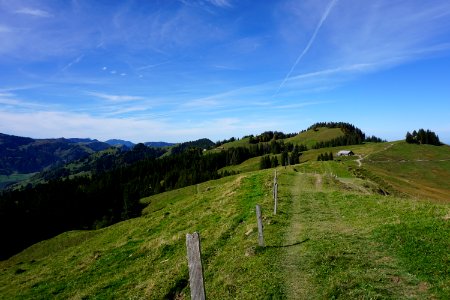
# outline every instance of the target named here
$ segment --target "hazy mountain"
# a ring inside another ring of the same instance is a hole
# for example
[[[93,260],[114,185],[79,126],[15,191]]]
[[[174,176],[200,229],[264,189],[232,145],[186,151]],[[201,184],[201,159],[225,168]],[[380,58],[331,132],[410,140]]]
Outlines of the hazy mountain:
[[[112,146],[126,146],[127,148],[131,148],[135,146],[136,145],[132,142],[124,140],[118,139],[110,139],[104,142]]]
[[[63,138],[53,139],[36,139],[25,137],[21,137],[10,135],[0,133],[0,175],[9,175],[15,173],[30,173],[39,172],[48,167],[60,164],[66,163],[86,157],[93,153],[110,148],[109,144],[100,142],[96,140],[86,139],[67,139]]]

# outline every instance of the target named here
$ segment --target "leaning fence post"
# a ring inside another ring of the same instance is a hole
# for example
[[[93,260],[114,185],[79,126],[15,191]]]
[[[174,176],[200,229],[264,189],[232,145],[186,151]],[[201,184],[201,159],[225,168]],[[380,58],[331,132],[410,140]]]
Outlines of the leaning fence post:
[[[189,278],[191,294],[191,300],[202,300],[206,299],[206,295],[204,285],[203,270],[201,258],[200,235],[195,231],[193,234],[186,234],[186,242],[188,262],[189,274]]]
[[[265,247],[264,239],[263,234],[263,227],[261,209],[260,207],[257,203],[256,207],[256,211],[258,230],[258,242],[259,246],[264,247]]]

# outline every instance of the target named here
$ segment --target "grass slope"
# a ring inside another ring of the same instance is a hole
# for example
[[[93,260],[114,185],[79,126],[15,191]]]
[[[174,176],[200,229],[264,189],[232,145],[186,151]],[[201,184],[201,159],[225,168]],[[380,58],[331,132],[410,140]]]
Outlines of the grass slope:
[[[450,167],[450,146],[442,146],[422,145],[408,144],[404,142],[392,143],[382,151],[379,151],[365,157],[363,161],[364,166],[370,171],[384,180],[389,182],[396,190],[415,198],[427,198],[446,202],[450,200],[450,181],[448,180]]]
[[[199,231],[201,235],[207,297],[211,299],[297,299],[301,298],[382,299],[420,298],[425,299],[450,299],[450,201],[441,202],[380,195],[376,176],[356,178],[352,170],[358,167],[354,158],[337,161],[318,162],[310,161],[286,168],[279,168],[279,212],[273,216],[271,189],[274,169],[254,171],[172,191],[143,199],[148,205],[142,217],[122,222],[101,230],[68,232],[33,246],[6,261],[0,262],[0,294],[2,298],[26,299],[90,299],[119,298],[182,299],[189,298],[188,275],[185,248],[185,233]],[[361,168],[367,168],[366,174],[374,174],[377,167],[384,171],[388,157],[394,161],[395,152],[416,164],[414,150],[401,143],[356,145],[352,150],[363,158]],[[262,205],[265,229],[266,248],[257,247],[257,233],[254,209],[256,202]],[[446,160],[446,150],[442,148],[426,148],[425,153],[431,159]],[[424,183],[432,178],[410,178]],[[450,169],[443,165],[442,170],[448,178]],[[382,178],[394,186],[391,177]]]
[[[290,142],[297,145],[301,144],[306,145],[309,149],[318,142],[331,140],[344,135],[343,131],[339,128],[332,128],[320,127],[313,130],[313,129],[302,132],[295,136],[291,138],[285,139],[285,142]]]
[[[263,206],[266,224],[272,224],[266,228],[266,244],[274,246],[281,244],[283,231],[286,226],[286,217],[273,218],[269,213],[271,170],[226,178],[170,192],[146,199],[149,204],[142,217],[119,223],[107,228],[96,231],[67,232],[55,238],[39,243],[10,259],[0,263],[0,294],[6,298],[46,299],[51,298],[148,298],[155,299],[185,297],[189,294],[187,266],[185,250],[185,233],[199,231],[201,235],[207,294],[210,299],[219,299],[223,297],[240,298],[261,298],[267,295],[282,295],[282,280],[275,275],[281,273],[278,269],[279,261],[276,257],[276,248],[258,249],[254,207],[257,202]]]
[[[343,189],[339,178],[319,174],[284,172],[280,177],[280,182],[291,182],[286,187],[288,195],[294,202],[292,209],[291,225],[286,238],[290,241],[307,241],[296,247],[287,248],[284,254],[284,265],[287,293],[291,299],[315,298],[324,299],[393,299],[412,298],[431,299],[435,298],[446,299],[450,296],[450,268],[448,250],[450,229],[449,218],[450,206],[371,194],[367,190],[364,182],[353,181],[350,189]]]

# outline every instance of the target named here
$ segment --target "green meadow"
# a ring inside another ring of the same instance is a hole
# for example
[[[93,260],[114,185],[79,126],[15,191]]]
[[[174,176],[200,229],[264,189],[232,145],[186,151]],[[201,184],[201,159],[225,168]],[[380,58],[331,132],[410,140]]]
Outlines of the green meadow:
[[[396,142],[313,150],[303,153],[301,164],[278,168],[279,200],[278,213],[274,216],[272,194],[274,169],[258,170],[259,158],[253,158],[229,169],[240,172],[236,175],[156,195],[140,200],[147,205],[141,216],[96,231],[71,231],[34,245],[0,264],[0,299],[190,299],[190,294],[185,242],[186,233],[200,232],[206,294],[209,299],[450,299],[450,188],[448,180],[450,173],[450,151],[448,147],[413,145]],[[324,162],[316,162],[317,154],[330,151],[334,153],[343,148],[353,150],[357,156]],[[262,207],[266,248],[259,247],[255,210],[256,203]]]

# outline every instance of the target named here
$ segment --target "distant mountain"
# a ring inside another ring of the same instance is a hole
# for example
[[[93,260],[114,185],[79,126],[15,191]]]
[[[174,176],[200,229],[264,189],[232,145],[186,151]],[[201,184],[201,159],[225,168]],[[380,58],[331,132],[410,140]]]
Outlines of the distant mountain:
[[[0,175],[10,175],[14,173],[26,174],[29,173],[39,172],[49,167],[74,161],[88,156],[93,153],[110,148],[109,144],[100,142],[96,140],[86,139],[67,139],[63,138],[53,139],[36,139],[25,137],[14,136],[0,133]]]
[[[70,138],[66,139],[66,140],[73,143],[86,143],[99,142],[99,141],[95,139],[85,138]]]
[[[110,139],[104,142],[112,146],[120,146],[122,145],[127,147],[128,148],[132,148],[136,145],[134,143],[129,141],[118,139]]]
[[[176,143],[171,143],[165,142],[159,141],[161,142],[146,142],[143,144],[150,147],[154,147],[158,148],[163,147],[168,147],[176,145]]]

